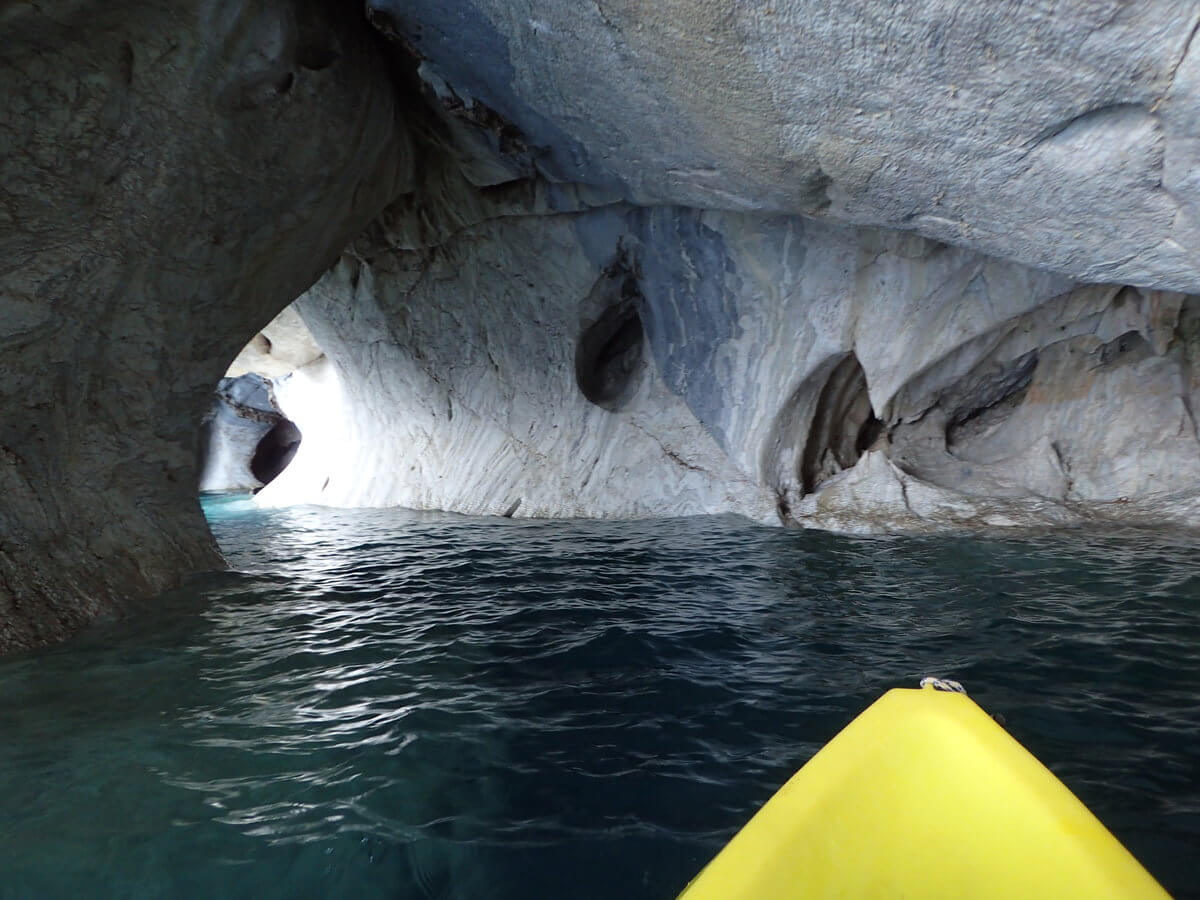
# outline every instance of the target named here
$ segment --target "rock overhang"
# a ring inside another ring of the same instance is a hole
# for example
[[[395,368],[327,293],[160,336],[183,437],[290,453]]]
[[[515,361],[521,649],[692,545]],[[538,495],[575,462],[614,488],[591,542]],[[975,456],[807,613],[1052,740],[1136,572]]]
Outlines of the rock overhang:
[[[1194,292],[1200,289],[1195,188],[1200,69],[1193,43],[1200,15],[1192,3],[1168,0],[1133,5],[1114,1],[1049,10],[1011,0],[986,4],[934,0],[883,6],[877,3],[754,2],[736,6],[703,0],[647,4],[622,0],[569,8],[547,0],[510,3],[497,0],[370,0],[370,14],[437,83],[489,107],[521,135],[542,177],[612,189],[634,204],[815,215],[853,224],[896,228],[1087,281],[1101,281]]]

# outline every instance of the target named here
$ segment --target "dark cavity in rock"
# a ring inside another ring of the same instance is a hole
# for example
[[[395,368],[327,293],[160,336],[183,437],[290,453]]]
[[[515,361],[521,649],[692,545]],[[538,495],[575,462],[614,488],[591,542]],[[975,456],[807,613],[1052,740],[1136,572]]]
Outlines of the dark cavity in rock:
[[[1101,366],[1115,366],[1132,364],[1155,355],[1153,348],[1145,338],[1136,330],[1130,330],[1101,346],[1097,352],[1098,361]]]
[[[263,437],[258,443],[250,463],[250,471],[264,486],[274,480],[291,462],[301,442],[301,431],[290,419],[281,418]]]
[[[812,493],[822,483],[843,470],[853,467],[861,456],[875,441],[882,431],[882,425],[871,406],[865,373],[856,355],[852,352],[834,367],[821,391],[811,423],[801,463],[801,480],[804,493]]]
[[[298,66],[309,71],[319,71],[329,68],[342,56],[336,32],[328,27],[320,3],[316,0],[297,0],[295,7],[297,30],[295,61]]]
[[[604,306],[597,318],[584,329],[577,344],[575,359],[576,378],[580,390],[589,401],[607,410],[616,411],[626,405],[636,391],[639,373],[644,365],[644,331],[640,314],[641,293],[633,276],[622,269],[605,273],[593,289],[588,299],[589,307]]]
[[[986,433],[1008,417],[1024,399],[1039,361],[1039,353],[1035,350],[1003,363],[992,363],[973,372],[955,385],[951,395],[942,401],[950,406],[946,431],[946,447],[950,449],[975,437]]]

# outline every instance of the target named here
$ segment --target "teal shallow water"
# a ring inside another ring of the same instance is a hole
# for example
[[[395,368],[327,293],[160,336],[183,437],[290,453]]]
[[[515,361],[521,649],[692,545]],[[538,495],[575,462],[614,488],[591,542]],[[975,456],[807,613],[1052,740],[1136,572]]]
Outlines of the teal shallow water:
[[[207,512],[235,571],[198,579],[134,621],[94,630],[63,647],[0,661],[0,897],[671,898],[790,773],[881,692],[931,673],[957,677],[1100,816],[1171,891],[1194,893],[1200,856],[1200,560],[1196,535],[1118,532],[987,538],[853,538],[761,528],[730,517],[636,523],[485,520],[397,511],[257,510],[242,499],[213,498]]]

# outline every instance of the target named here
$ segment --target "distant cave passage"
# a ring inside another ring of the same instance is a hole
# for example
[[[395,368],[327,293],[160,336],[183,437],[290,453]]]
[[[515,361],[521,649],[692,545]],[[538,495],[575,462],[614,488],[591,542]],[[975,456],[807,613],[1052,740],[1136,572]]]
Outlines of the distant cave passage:
[[[861,456],[878,439],[883,427],[871,406],[865,373],[856,355],[851,353],[838,363],[822,388],[810,427],[801,463],[801,478],[804,494],[812,493],[820,484],[838,473],[855,465]]]
[[[624,279],[618,302],[608,307],[582,334],[577,344],[575,362],[577,384],[589,402],[614,412],[623,407],[636,390],[638,381],[636,377],[643,364],[644,331],[637,303],[640,295],[632,279]]]
[[[251,472],[264,486],[274,480],[291,462],[296,453],[301,441],[301,431],[290,419],[282,418],[259,440],[250,463]]]

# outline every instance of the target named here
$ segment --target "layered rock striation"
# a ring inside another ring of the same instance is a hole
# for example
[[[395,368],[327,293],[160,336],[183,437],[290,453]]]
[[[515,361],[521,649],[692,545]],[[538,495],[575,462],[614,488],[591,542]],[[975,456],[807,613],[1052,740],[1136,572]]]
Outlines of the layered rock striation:
[[[1200,292],[1198,195],[1200,63],[1200,9],[1187,0],[1092,0],[1076,3],[838,0],[756,0],[735,4],[706,0],[604,0],[581,7],[542,0],[367,0],[372,21],[415,59],[428,90],[462,122],[485,120],[480,105],[509,129],[496,143],[512,150],[510,170],[540,171],[553,181],[605,186],[636,205],[814,215],[845,222],[904,230],[1084,280]]]
[[[1199,288],[1200,57],[1194,46],[1200,11],[1183,0],[1071,4],[916,2],[602,2],[583,9],[542,0],[368,0],[366,6],[329,0],[210,3],[1,1],[0,338],[8,378],[0,380],[0,650],[52,640],[218,561],[195,502],[197,430],[217,381],[241,346],[292,300],[325,355],[266,336],[256,350],[296,373],[272,372],[276,400],[305,435],[294,462],[258,495],[264,503],[395,504],[493,514],[630,516],[736,512],[767,522],[862,530],[1114,520],[1195,523],[1199,452],[1195,415]]]
[[[409,506],[491,514],[625,516],[734,512],[768,522],[853,530],[1064,524],[1097,519],[1148,523],[1195,522],[1200,475],[1195,364],[1200,297],[1149,289],[1087,284],[908,234],[790,217],[617,204],[566,211],[564,196],[548,207],[542,188],[514,186],[490,215],[425,247],[387,224],[415,219],[395,208],[296,304],[331,359],[328,382],[337,393],[317,417],[334,445],[353,449],[309,470],[288,471],[261,494],[263,502]]]

